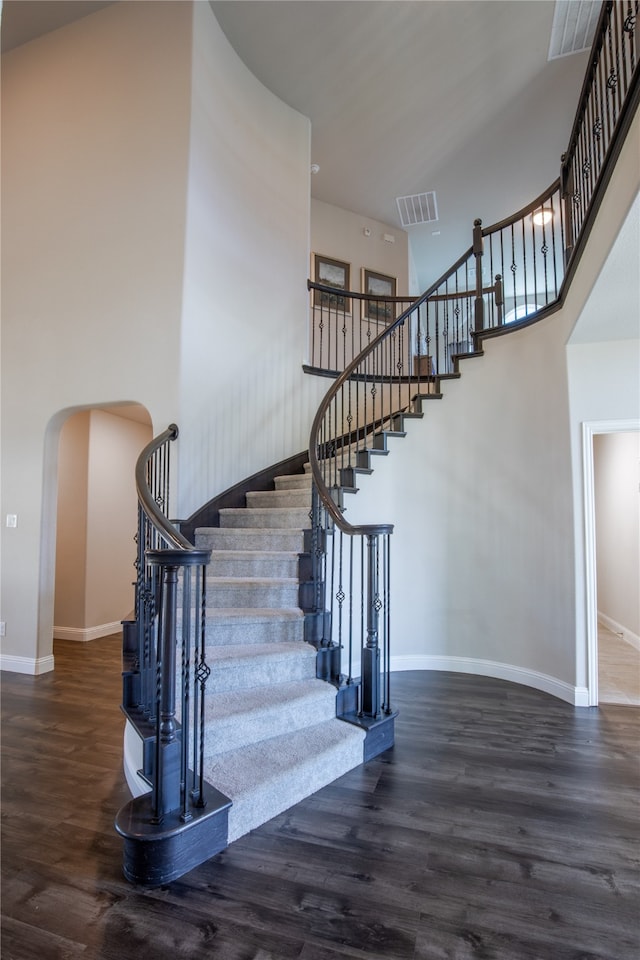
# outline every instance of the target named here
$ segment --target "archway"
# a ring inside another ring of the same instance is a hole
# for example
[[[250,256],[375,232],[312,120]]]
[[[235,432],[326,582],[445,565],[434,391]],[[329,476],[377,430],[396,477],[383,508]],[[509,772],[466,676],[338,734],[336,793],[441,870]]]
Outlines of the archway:
[[[42,632],[47,628],[52,650],[54,638],[83,641],[96,639],[120,631],[120,621],[128,616],[133,606],[133,594],[136,517],[137,512],[134,473],[136,457],[152,436],[151,421],[148,411],[138,403],[89,405],[62,411],[49,424],[45,456],[45,501],[43,505],[42,556],[39,621]]]

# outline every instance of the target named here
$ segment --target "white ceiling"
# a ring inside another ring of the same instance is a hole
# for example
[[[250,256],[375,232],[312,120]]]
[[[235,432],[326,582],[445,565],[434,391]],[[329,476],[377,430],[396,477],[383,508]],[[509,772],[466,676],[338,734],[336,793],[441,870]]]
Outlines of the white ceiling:
[[[488,225],[504,218],[538,196],[559,174],[561,154],[566,148],[587,62],[587,53],[547,61],[555,4],[550,0],[425,0],[416,3],[400,0],[315,0],[210,0],[224,32],[242,59],[266,86],[312,121],[312,159],[321,169],[312,179],[313,197],[400,227],[395,197],[435,190],[439,215],[438,223],[411,227],[409,233],[421,289],[433,281],[471,244],[472,221],[478,216]]]
[[[547,60],[555,5],[553,0],[221,0],[209,0],[222,28],[245,63],[266,86],[312,121],[312,159],[321,169],[311,180],[312,196],[400,228],[395,197],[435,190],[439,222],[408,228],[421,290],[431,283],[470,245],[473,219],[480,217],[486,226],[516,211],[543,191],[559,175],[560,157],[566,147],[587,61],[587,53]],[[82,0],[3,0],[2,49],[8,49],[106,5]]]

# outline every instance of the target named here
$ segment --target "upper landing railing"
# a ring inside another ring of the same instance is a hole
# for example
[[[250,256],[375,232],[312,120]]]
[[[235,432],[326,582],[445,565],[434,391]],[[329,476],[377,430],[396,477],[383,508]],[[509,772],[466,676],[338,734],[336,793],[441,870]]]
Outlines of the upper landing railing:
[[[376,297],[308,282],[311,293],[311,334],[309,370],[331,376],[339,374],[386,329],[392,339],[385,368],[386,375],[407,378],[445,376],[455,372],[455,357],[475,352],[479,338],[498,335],[523,324],[531,323],[561,303],[567,284],[578,261],[628,127],[637,107],[640,91],[636,24],[639,2],[604,2],[568,147],[562,158],[561,175],[547,190],[527,206],[502,222],[483,228],[479,220],[474,222],[472,245],[448,271],[420,297]]]

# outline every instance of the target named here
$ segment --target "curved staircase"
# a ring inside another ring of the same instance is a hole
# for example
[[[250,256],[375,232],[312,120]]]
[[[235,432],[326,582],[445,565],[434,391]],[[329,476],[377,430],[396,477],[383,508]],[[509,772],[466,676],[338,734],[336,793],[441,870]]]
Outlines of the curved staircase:
[[[207,573],[206,658],[211,669],[205,713],[205,779],[232,800],[227,839],[231,842],[363,762],[364,730],[336,718],[336,688],[316,677],[316,649],[304,640],[304,614],[299,604],[300,583],[299,570],[304,553],[304,530],[310,526],[311,478],[309,474],[277,477],[273,491],[246,493],[246,507],[220,510],[220,527],[196,528],[196,547],[213,551]]]

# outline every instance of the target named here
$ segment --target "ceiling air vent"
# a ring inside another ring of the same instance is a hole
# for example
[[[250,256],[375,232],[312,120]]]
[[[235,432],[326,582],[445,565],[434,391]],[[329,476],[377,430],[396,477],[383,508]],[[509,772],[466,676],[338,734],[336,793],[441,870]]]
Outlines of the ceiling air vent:
[[[435,192],[431,191],[424,193],[396,198],[396,201],[402,225],[404,227],[433,222],[438,220],[437,206]]]
[[[602,4],[599,0],[556,0],[552,26],[548,60],[551,60],[590,49],[592,43]]]

